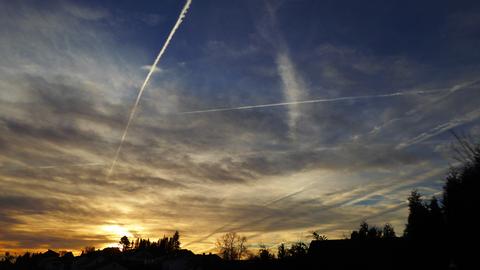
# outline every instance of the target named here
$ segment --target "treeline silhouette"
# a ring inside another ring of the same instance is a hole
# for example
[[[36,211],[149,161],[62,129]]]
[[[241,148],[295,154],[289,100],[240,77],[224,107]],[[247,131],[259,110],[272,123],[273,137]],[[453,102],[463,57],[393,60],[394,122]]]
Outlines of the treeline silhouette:
[[[317,232],[312,233],[313,240],[309,243],[296,242],[289,245],[282,243],[275,248],[262,245],[255,252],[248,249],[247,238],[234,232],[227,233],[217,240],[216,246],[219,256],[210,254],[196,255],[187,250],[181,249],[180,236],[178,230],[170,237],[165,236],[156,241],[139,238],[132,241],[125,236],[120,239],[119,243],[122,248],[107,248],[99,251],[92,247],[85,247],[80,256],[76,257],[70,252],[57,253],[50,250],[43,253],[26,253],[16,257],[6,253],[0,264],[0,269],[65,269],[105,269],[263,269],[431,269],[480,269],[477,246],[480,242],[478,230],[479,223],[478,212],[480,208],[480,144],[474,144],[453,134],[457,137],[458,145],[456,149],[458,165],[450,168],[445,178],[442,194],[438,197],[425,198],[418,190],[413,190],[408,198],[408,216],[406,226],[402,235],[398,236],[393,226],[387,222],[381,227],[373,226],[364,221],[345,239],[331,240]]]
[[[355,240],[381,239],[386,239],[393,238],[397,237],[394,229],[392,225],[388,224],[388,223],[384,225],[383,229],[381,229],[375,226],[371,226],[365,221],[363,221],[360,225],[359,229],[358,230],[354,230],[351,234],[350,239]]]
[[[130,250],[134,251],[139,250],[146,250],[151,252],[155,254],[161,255],[174,253],[180,249],[180,234],[176,230],[172,237],[167,237],[165,236],[157,241],[151,241],[148,239],[136,238],[136,240],[131,242],[130,241],[127,236],[123,236],[118,243],[122,246],[122,251],[126,252]]]
[[[475,247],[480,243],[479,235],[476,230],[480,224],[478,214],[480,207],[480,144],[474,144],[469,140],[452,133],[457,139],[457,146],[455,150],[458,155],[454,158],[461,164],[455,167],[451,167],[447,175],[443,190],[441,202],[434,196],[426,201],[417,190],[413,190],[408,199],[409,212],[408,219],[404,234],[404,238],[413,244],[412,246],[429,246],[433,249],[427,252],[421,249],[417,252],[428,253],[437,267],[454,267],[458,269],[480,269]]]
[[[114,247],[108,247],[101,250],[91,246],[85,247],[78,258],[84,258],[83,263],[80,263],[75,266],[73,253],[65,251],[56,252],[49,250],[43,253],[33,253],[27,252],[22,255],[15,257],[7,252],[0,264],[0,270],[20,269],[24,270],[45,269],[57,269],[61,270],[76,269],[99,269],[104,267],[117,269],[151,269],[145,266],[146,261],[154,262],[156,258],[171,259],[179,256],[194,255],[189,251],[180,249],[180,233],[176,231],[170,238],[165,236],[157,241],[151,241],[150,239],[136,238],[136,240],[130,241],[127,236],[123,236],[119,242],[122,248]]]

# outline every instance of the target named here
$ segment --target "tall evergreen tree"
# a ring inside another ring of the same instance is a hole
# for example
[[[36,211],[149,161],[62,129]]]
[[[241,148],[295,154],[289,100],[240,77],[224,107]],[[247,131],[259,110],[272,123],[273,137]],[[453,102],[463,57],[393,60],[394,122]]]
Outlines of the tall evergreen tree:
[[[423,201],[421,194],[417,190],[413,190],[410,195],[408,199],[409,214],[407,224],[404,232],[404,236],[409,239],[414,240],[419,240],[424,238],[426,233],[428,229],[428,220],[429,212]]]
[[[179,242],[180,236],[178,231],[175,231],[175,232],[172,238],[171,239],[171,246],[172,250],[174,250],[175,251],[180,249],[180,240]]]

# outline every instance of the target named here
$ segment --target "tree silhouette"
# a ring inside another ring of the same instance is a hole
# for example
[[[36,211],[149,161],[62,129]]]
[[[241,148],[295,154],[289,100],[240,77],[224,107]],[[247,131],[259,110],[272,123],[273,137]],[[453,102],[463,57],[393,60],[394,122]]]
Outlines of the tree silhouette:
[[[151,241],[150,239],[146,239],[138,238],[130,243],[131,249],[136,250],[147,250],[152,253],[159,255],[169,254],[174,253],[180,250],[180,235],[178,231],[176,231],[172,237],[166,237],[165,235],[157,241]]]
[[[382,230],[375,226],[373,226],[369,228],[367,235],[367,239],[378,239],[382,238]]]
[[[429,234],[427,236],[430,240],[434,241],[437,239],[443,238],[446,232],[445,231],[445,221],[442,209],[439,205],[438,201],[435,196],[433,196],[430,201],[427,207],[428,207],[429,214],[427,222],[428,230]]]
[[[480,197],[477,193],[480,189],[480,144],[474,144],[459,136],[454,133],[458,146],[454,149],[458,155],[454,158],[461,163],[459,166],[451,168],[446,178],[446,182],[443,188],[442,207],[436,197],[432,197],[428,202],[424,202],[420,194],[414,189],[409,198],[409,211],[408,222],[404,234],[407,239],[417,242],[417,245],[432,245],[436,247],[442,245],[446,247],[435,252],[431,257],[438,257],[433,261],[442,267],[448,264],[450,258],[458,269],[471,269],[477,257],[470,247],[477,244],[480,240],[478,235],[468,228],[477,228],[480,224],[476,215],[480,206]]]
[[[13,262],[15,258],[14,256],[10,254],[11,253],[7,251],[4,256],[3,261],[7,263],[11,263],[9,264],[13,263]]]
[[[162,239],[159,239],[158,244],[160,250],[167,251],[168,249],[168,239],[165,235]]]
[[[392,225],[388,223],[384,225],[383,229],[379,227],[375,226],[370,226],[366,221],[362,221],[362,222],[359,226],[358,232],[357,230],[352,231],[350,238],[352,240],[362,240],[383,239],[387,239],[396,238],[396,234]]]
[[[359,239],[363,239],[361,240],[367,239],[369,228],[368,222],[364,221],[360,224],[360,227],[358,233]]]
[[[351,236],[350,238],[353,240],[366,240],[368,236],[369,230],[369,226],[367,222],[366,221],[362,221],[359,227],[359,230],[357,231],[352,231]]]
[[[90,254],[95,252],[95,247],[91,246],[87,246],[83,249],[81,254],[84,255]]]
[[[258,258],[261,260],[270,260],[275,258],[273,254],[270,251],[265,245],[260,245],[260,248],[258,252]]]
[[[247,251],[246,243],[247,239],[237,234],[234,232],[227,233],[217,240],[217,247],[221,256],[226,260],[238,260],[242,258],[246,255]]]
[[[391,224],[387,223],[386,223],[383,228],[383,238],[385,239],[389,239],[396,238],[396,234],[394,230],[394,228]]]
[[[314,231],[313,233],[312,231],[312,236],[314,240],[322,241],[327,240],[328,240],[327,236],[318,234],[318,233]]]
[[[446,183],[443,188],[443,212],[445,220],[445,230],[447,234],[450,253],[452,253],[455,261],[459,268],[467,269],[473,265],[477,255],[468,247],[479,244],[480,236],[469,228],[478,228],[480,224],[477,214],[480,208],[480,196],[477,194],[480,189],[480,143],[475,144],[464,138],[462,138],[454,133],[454,135],[457,139],[457,149],[458,159],[461,163],[459,166],[451,168],[446,178]]]
[[[410,195],[408,199],[409,214],[406,227],[404,232],[404,236],[409,239],[414,240],[419,240],[424,239],[428,232],[428,225],[429,211],[427,207],[424,203],[421,194],[417,190],[413,190]]]
[[[287,251],[284,243],[282,243],[278,246],[277,251],[277,258],[280,259],[285,259],[287,256]]]
[[[354,230],[354,232],[353,230],[350,236],[350,239],[353,240],[358,240],[360,239],[358,231]]]
[[[180,249],[180,242],[179,240],[180,236],[178,231],[175,231],[175,232],[173,236],[170,241],[170,245],[172,250],[175,251]]]
[[[418,241],[436,241],[445,234],[445,223],[442,209],[441,208],[436,197],[432,197],[429,202],[424,202],[421,195],[417,190],[413,190],[409,198],[409,211],[408,222],[404,234],[407,239]]]
[[[306,256],[308,251],[308,247],[305,243],[301,242],[297,242],[293,244],[292,245],[287,251],[288,256],[296,258],[302,257]]]
[[[122,246],[122,251],[127,251],[130,247],[130,242],[127,236],[124,236],[120,239],[119,244],[123,245]]]

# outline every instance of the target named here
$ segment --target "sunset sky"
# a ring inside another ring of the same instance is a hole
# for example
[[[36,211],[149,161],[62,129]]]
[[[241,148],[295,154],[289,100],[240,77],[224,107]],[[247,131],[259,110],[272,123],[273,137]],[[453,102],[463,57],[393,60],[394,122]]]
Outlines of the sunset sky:
[[[446,170],[454,163],[450,130],[480,137],[480,4],[476,1],[438,1],[194,0],[161,59],[144,92],[111,176],[107,175],[141,85],[185,4],[184,0],[140,1],[18,1],[0,0],[0,254],[6,251],[79,250],[88,245],[99,248],[115,246],[122,235],[154,239],[180,231],[182,247],[198,252],[213,251],[216,239],[225,232],[234,231],[246,236],[250,245],[264,244],[271,248],[282,242],[308,241],[314,229],[332,239],[344,237],[363,220],[376,225],[393,224],[398,234],[403,232],[407,213],[406,198],[414,187],[427,196],[440,193]]]

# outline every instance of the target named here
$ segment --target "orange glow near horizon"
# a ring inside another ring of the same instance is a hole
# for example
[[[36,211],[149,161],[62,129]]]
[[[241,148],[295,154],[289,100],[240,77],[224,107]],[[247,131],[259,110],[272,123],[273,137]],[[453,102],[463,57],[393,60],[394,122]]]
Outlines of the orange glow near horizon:
[[[102,231],[106,233],[108,235],[114,235],[120,238],[124,236],[126,236],[130,238],[134,236],[132,234],[126,227],[119,225],[105,225],[101,227]]]

